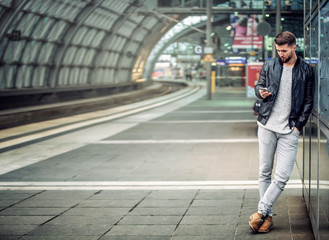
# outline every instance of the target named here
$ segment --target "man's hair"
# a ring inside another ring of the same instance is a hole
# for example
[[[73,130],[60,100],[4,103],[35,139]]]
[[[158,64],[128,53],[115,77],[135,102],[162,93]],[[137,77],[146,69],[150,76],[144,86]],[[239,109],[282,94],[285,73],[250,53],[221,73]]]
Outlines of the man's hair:
[[[288,44],[288,46],[296,45],[296,38],[294,34],[288,31],[284,31],[284,32],[279,33],[275,38],[274,40],[277,45],[282,46],[280,45]]]

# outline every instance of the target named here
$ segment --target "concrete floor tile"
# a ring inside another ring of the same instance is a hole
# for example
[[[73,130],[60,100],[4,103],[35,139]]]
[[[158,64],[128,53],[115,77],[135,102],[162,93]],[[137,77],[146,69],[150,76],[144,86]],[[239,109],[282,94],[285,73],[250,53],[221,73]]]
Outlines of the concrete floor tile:
[[[92,195],[90,198],[90,200],[139,200],[137,199],[141,200],[142,199],[150,193],[150,191],[102,191],[97,194]]]
[[[99,236],[81,236],[77,235],[73,236],[63,236],[59,234],[55,236],[42,235],[38,236],[25,236],[20,239],[25,240],[95,240],[99,239]]]
[[[118,208],[120,207],[112,208],[100,207],[96,206],[92,207],[81,207],[77,206],[77,207],[70,209],[62,215],[83,216],[91,216],[95,217],[112,216],[122,216],[127,215],[131,208]]]
[[[30,232],[37,228],[39,226],[35,225],[24,224],[10,225],[9,225],[4,224],[0,225],[0,236],[17,236],[17,235],[21,236]]]
[[[141,202],[138,206],[139,207],[145,207],[143,208],[152,207],[186,207],[186,208],[190,205],[191,201],[191,199],[185,199],[181,200],[173,199],[145,199],[145,200]]]
[[[49,200],[53,201],[54,200],[64,200],[64,199],[68,201],[81,201],[85,199],[87,199],[93,196],[97,191],[80,191],[76,192],[68,191],[58,191],[54,190],[56,191],[45,191],[33,197],[31,200],[42,201]]]
[[[10,192],[0,191],[1,200],[22,200],[30,197],[34,195],[34,193],[15,192]]]
[[[100,208],[131,208],[135,206],[139,201],[139,199],[124,200],[124,199],[117,199],[113,200],[85,200],[79,203],[79,207],[82,208],[91,208],[96,206]]]
[[[204,216],[200,215],[196,216],[192,216],[186,215],[188,216],[184,216],[184,217],[180,223],[182,225],[237,225],[237,224],[239,221],[239,216],[237,215],[206,215]]]
[[[110,229],[111,225],[101,225],[83,224],[71,225],[73,224],[67,225],[51,225],[47,224],[37,228],[29,233],[28,236],[56,236],[60,235],[61,236],[100,236],[105,233]]]
[[[290,221],[289,217],[280,215],[276,215],[274,216],[273,217],[273,223],[276,227],[276,225],[281,225],[285,226],[290,225]]]
[[[241,208],[242,203],[242,199],[240,200],[234,200],[228,199],[230,200],[225,199],[215,200],[200,200],[196,199],[195,201],[194,199],[192,206],[195,207],[209,207],[228,208],[237,209]]]
[[[169,236],[154,236],[136,235],[129,236],[125,235],[106,235],[102,237],[101,236],[100,240],[171,240],[171,237]]]
[[[205,190],[201,190],[198,194],[196,198],[198,200],[226,200],[230,199],[237,200],[241,199],[242,200],[244,193],[245,192],[240,190],[238,191],[232,191],[222,190],[220,191],[216,190],[210,191]]]
[[[48,222],[46,225],[65,225],[69,226],[69,225],[73,226],[86,225],[109,225],[111,226],[118,222],[122,217],[120,216],[103,216],[87,215],[79,216],[61,215]]]
[[[289,218],[291,225],[299,226],[300,225],[306,225],[310,224],[310,220],[308,216],[309,215],[305,216],[302,213],[301,216],[295,215],[293,216],[289,216]]]
[[[234,214],[239,215],[240,211],[240,208],[236,207],[237,208],[227,208],[211,207],[207,207],[197,206],[193,207],[193,206],[189,208],[186,214],[187,215],[196,215],[194,216],[203,215],[230,215]]]
[[[146,200],[151,199],[173,200],[182,200],[184,199],[191,200],[195,197],[198,190],[190,191],[192,190],[183,190],[178,192],[174,190],[175,191],[162,190],[164,191],[153,191],[147,196]]]
[[[5,240],[16,240],[20,238],[20,235],[11,235],[13,236],[0,235],[0,239]]]
[[[0,212],[0,216],[55,216],[60,214],[67,210],[67,208],[51,208],[53,207],[47,208],[38,207],[32,208],[22,208],[12,207],[5,210],[1,211]]]
[[[0,200],[0,210],[3,209],[4,209],[11,206],[16,204],[20,202],[22,200],[16,199],[6,199],[4,200]]]
[[[44,223],[54,217],[52,216],[0,216],[0,225],[25,225],[23,224],[32,225],[40,225],[43,223]]]
[[[291,233],[288,231],[281,231],[274,228],[268,233],[264,234],[260,233],[253,233],[248,224],[242,224],[238,226],[235,237],[234,239],[239,240],[262,240],[266,239],[272,240],[276,240],[280,239],[285,240],[292,240],[291,237]]]
[[[186,212],[187,208],[183,208],[177,207],[179,208],[171,207],[155,207],[151,208],[147,207],[138,207],[133,210],[134,211],[129,212],[129,215],[146,216],[151,216],[149,215],[158,216],[181,216]]]
[[[175,232],[174,231],[174,236],[217,236],[226,237],[226,239],[234,239],[235,230],[236,226],[218,225],[179,225]]]
[[[181,216],[127,216],[120,220],[120,221],[118,225],[177,225],[181,219]]]
[[[221,237],[217,236],[174,236],[169,240],[221,240]]]
[[[174,230],[176,226],[177,225],[116,225],[104,236],[113,235],[125,235],[155,236],[170,236]]]
[[[314,236],[311,232],[307,232],[307,233],[292,234],[292,239],[295,240],[315,240]],[[328,239],[328,235],[327,238],[323,238],[323,237],[322,235],[321,239]]]
[[[40,200],[28,199],[15,205],[15,207],[20,208],[69,208],[74,206],[80,202],[77,200],[70,200],[66,199],[56,200]]]

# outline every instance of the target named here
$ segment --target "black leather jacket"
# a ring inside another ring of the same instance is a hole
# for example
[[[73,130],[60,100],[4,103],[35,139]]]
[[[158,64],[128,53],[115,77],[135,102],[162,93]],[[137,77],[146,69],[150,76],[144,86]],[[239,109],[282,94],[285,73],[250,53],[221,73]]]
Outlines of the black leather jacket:
[[[314,86],[314,72],[311,66],[299,58],[298,57],[294,66],[292,74],[292,89],[291,110],[289,118],[289,125],[291,128],[295,126],[299,130],[301,130],[307,122],[308,117],[312,111]],[[259,111],[258,121],[264,125],[265,125],[269,117],[276,98],[278,93],[283,67],[283,63],[279,57],[264,63],[260,74],[260,78],[255,87],[255,93],[258,98],[262,99]],[[264,99],[259,95],[259,87],[266,87],[271,94],[271,95]]]

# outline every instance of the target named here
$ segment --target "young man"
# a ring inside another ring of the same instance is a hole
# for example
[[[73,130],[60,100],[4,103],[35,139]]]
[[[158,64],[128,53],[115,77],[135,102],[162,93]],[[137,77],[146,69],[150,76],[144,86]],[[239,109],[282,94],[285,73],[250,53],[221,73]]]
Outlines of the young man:
[[[262,100],[257,121],[258,125],[259,151],[260,164],[259,165],[259,188],[260,200],[258,206],[258,211],[250,216],[249,221],[249,225],[254,232],[260,232],[264,233],[269,232],[273,225],[272,216],[273,216],[272,207],[282,192],[290,177],[296,157],[298,141],[300,132],[307,121],[308,117],[312,110],[313,98],[313,89],[314,75],[312,67],[296,56],[296,38],[293,33],[286,31],[276,35],[275,41],[276,49],[279,57],[265,62],[261,71],[260,78],[255,87],[255,93],[258,98]],[[277,158],[277,164],[273,182],[271,182],[272,173],[275,151]]]

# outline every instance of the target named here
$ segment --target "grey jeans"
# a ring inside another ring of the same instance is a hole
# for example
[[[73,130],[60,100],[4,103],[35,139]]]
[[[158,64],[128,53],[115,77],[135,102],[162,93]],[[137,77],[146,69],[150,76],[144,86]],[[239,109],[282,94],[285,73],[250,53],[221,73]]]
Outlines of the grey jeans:
[[[299,131],[295,130],[288,134],[279,134],[258,126],[259,150],[259,156],[260,160],[259,169],[259,188],[260,200],[258,206],[258,212],[264,216],[268,215],[272,216],[273,214],[272,207],[282,192],[291,175],[296,157],[299,135]],[[273,181],[271,183],[275,151],[276,153],[276,167]]]

